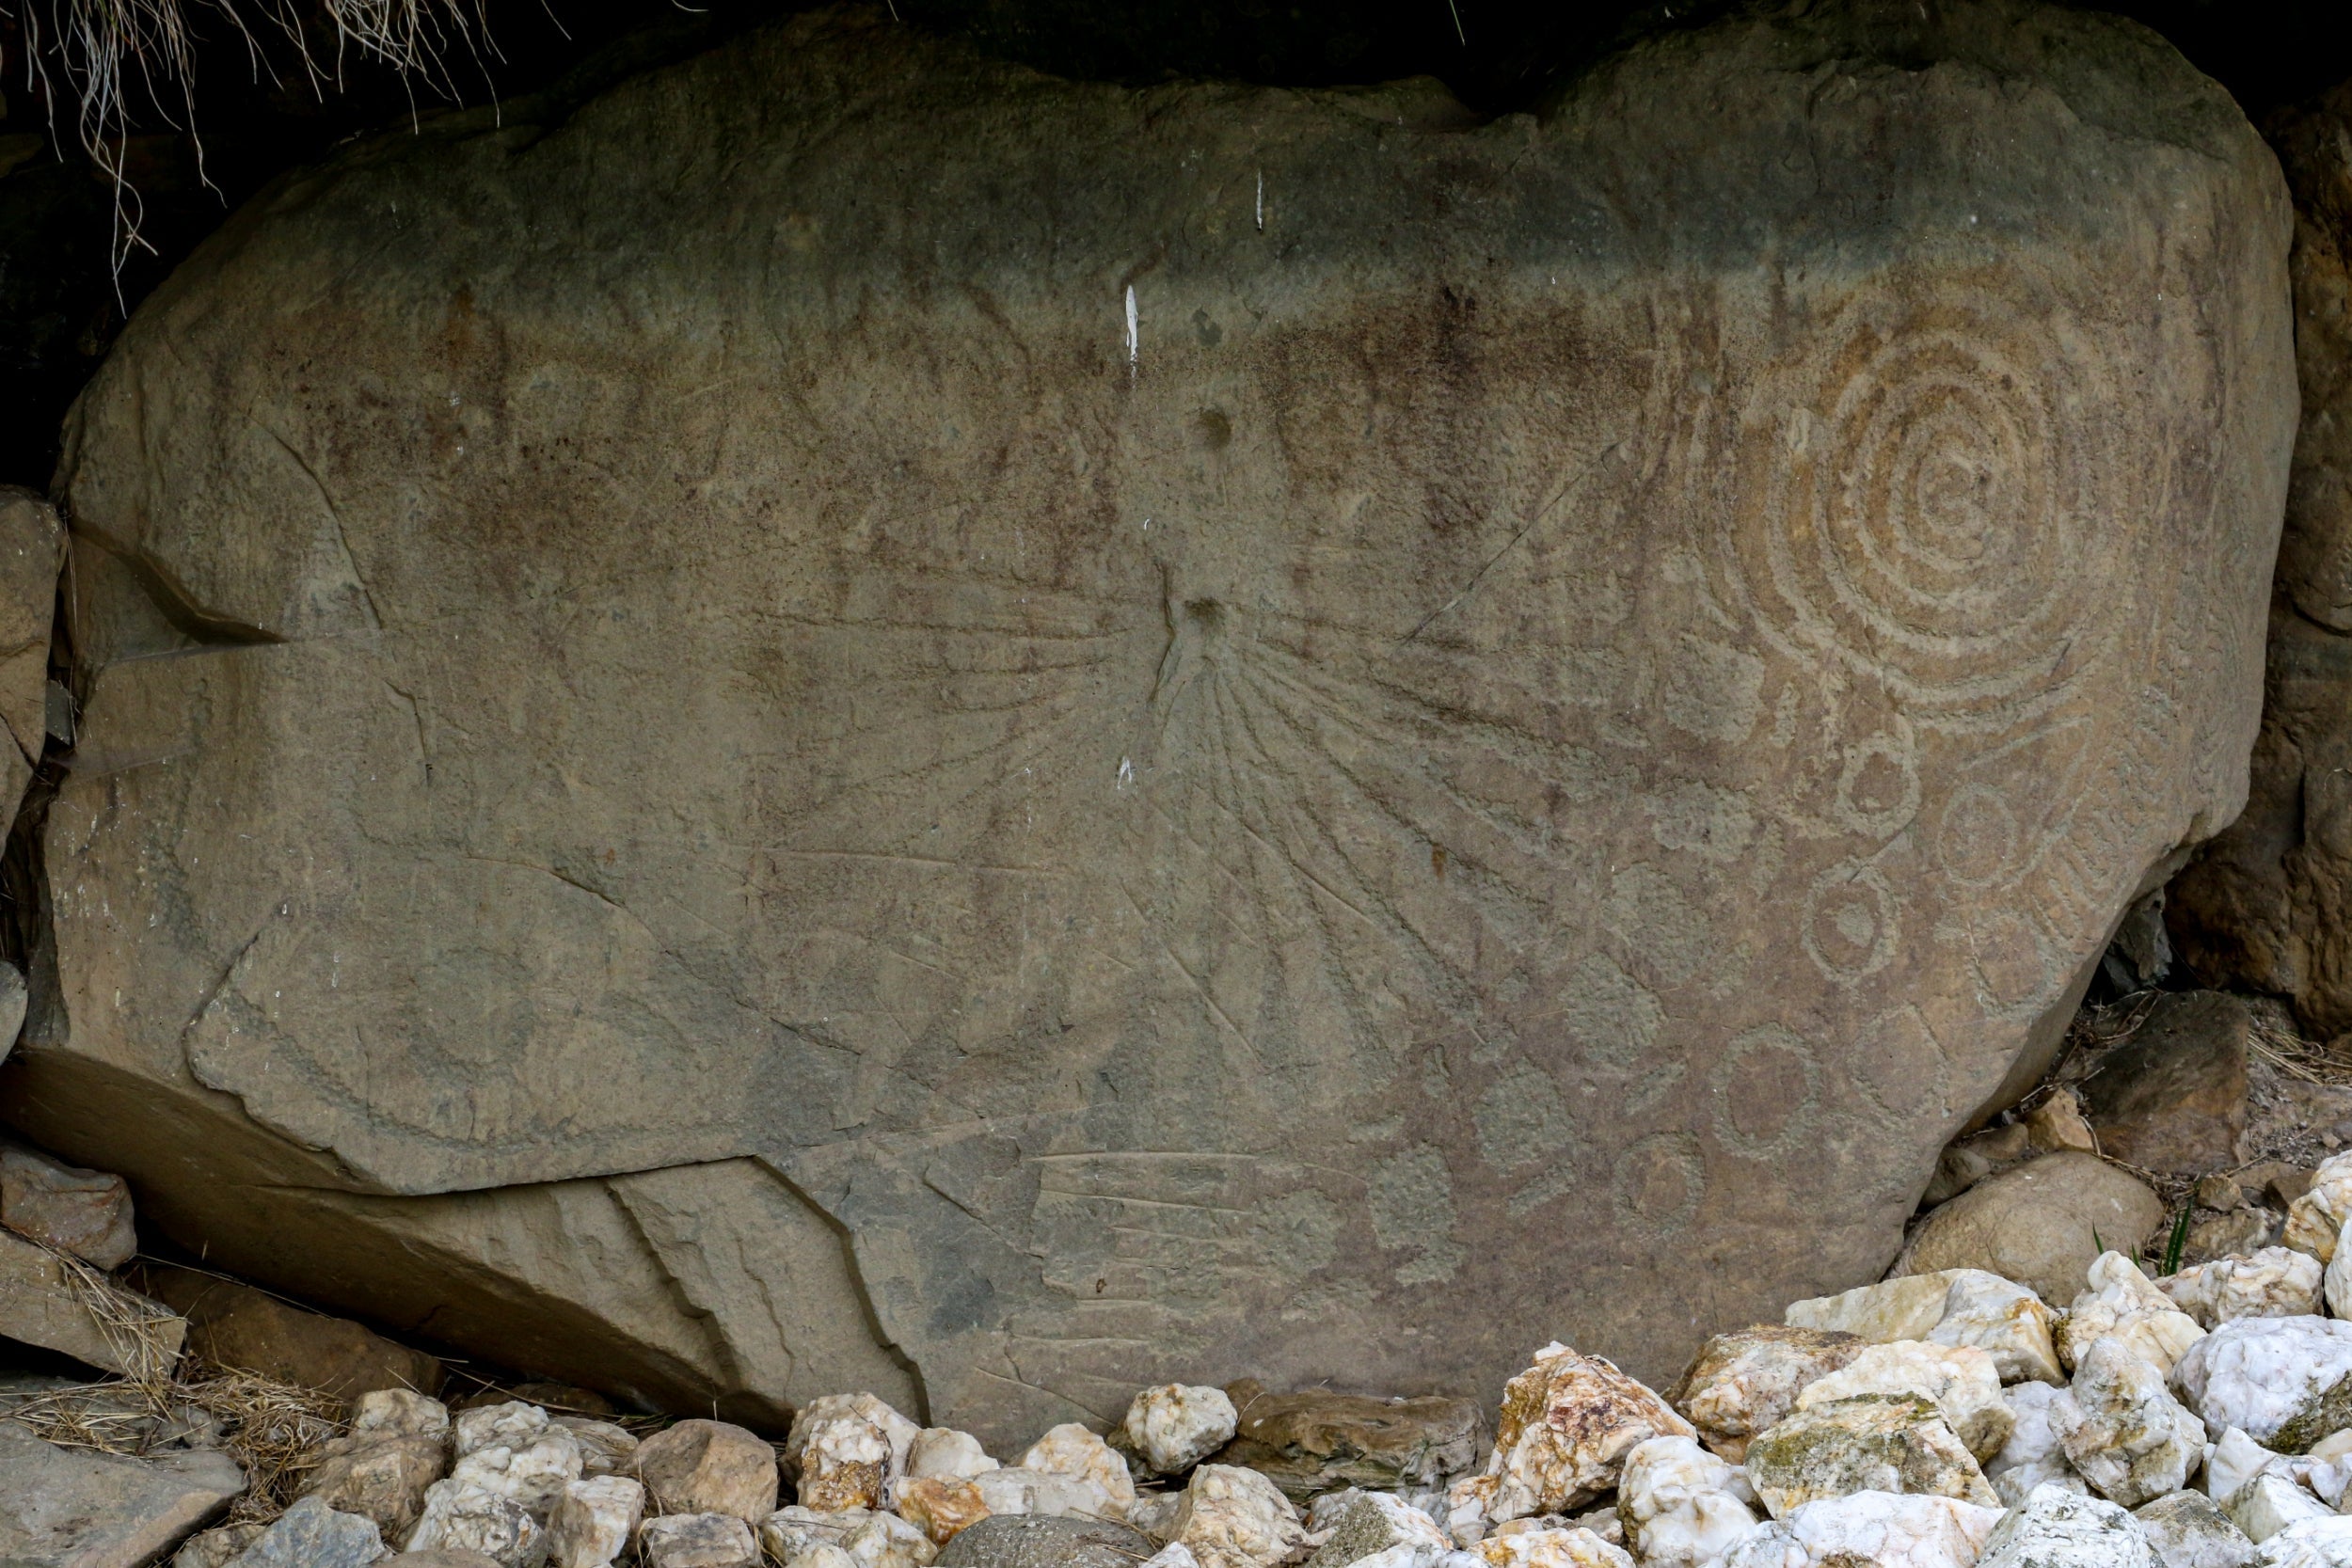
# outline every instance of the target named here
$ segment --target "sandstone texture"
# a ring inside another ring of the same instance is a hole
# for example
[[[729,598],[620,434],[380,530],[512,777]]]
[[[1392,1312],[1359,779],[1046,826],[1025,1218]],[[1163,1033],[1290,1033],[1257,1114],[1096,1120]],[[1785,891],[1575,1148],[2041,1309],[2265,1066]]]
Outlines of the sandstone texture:
[[[1133,1568],[1137,1562],[1155,1560],[1151,1543],[1143,1536],[1116,1523],[1075,1519],[1008,1516],[986,1520],[959,1535],[939,1554],[939,1568]]]
[[[2164,1204],[2144,1182],[2088,1153],[2061,1150],[1992,1176],[1933,1211],[1913,1234],[1896,1268],[1904,1275],[1967,1267],[1994,1273],[2028,1287],[2046,1301],[2068,1301],[2079,1289],[2087,1269],[2106,1247],[2135,1255],[2164,1218]]]
[[[102,1370],[134,1377],[167,1376],[176,1365],[186,1333],[186,1323],[156,1302],[119,1288],[101,1275],[73,1273],[84,1266],[0,1228],[0,1337],[55,1351]],[[135,1333],[127,1325],[135,1319],[139,1323]]]
[[[215,1451],[188,1451],[141,1459],[56,1448],[11,1424],[0,1422],[0,1561],[49,1568],[143,1568],[189,1532],[221,1512],[246,1488],[246,1478],[234,1462]]]
[[[1311,1389],[1287,1394],[1269,1392],[1255,1380],[1243,1378],[1225,1389],[1236,1411],[1235,1438],[1214,1456],[1218,1463],[1252,1468],[1265,1474],[1295,1500],[1341,1485],[1417,1490],[1440,1488],[1477,1463],[1485,1418],[1474,1400],[1437,1395],[1385,1400]]]
[[[411,1390],[428,1396],[438,1389],[444,1371],[437,1357],[389,1340],[357,1323],[303,1309],[251,1287],[209,1273],[165,1264],[144,1264],[136,1272],[137,1282],[155,1298],[183,1314],[188,1322],[187,1348],[220,1365],[250,1370],[350,1400],[379,1390]]]
[[[1751,11],[1630,47],[1529,114],[1480,123],[1427,84],[1348,92],[1064,84],[859,14],[807,14],[584,101],[519,104],[356,147],[251,203],[146,304],[77,407],[65,465],[86,711],[43,839],[53,952],[0,1110],[67,1158],[129,1176],[156,1226],[240,1274],[522,1370],[768,1428],[813,1394],[856,1387],[1007,1448],[1058,1420],[1116,1421],[1139,1381],[1491,1388],[1562,1321],[1662,1383],[1711,1325],[1881,1274],[1945,1142],[2004,1085],[2037,1076],[2121,913],[2240,804],[2296,400],[2283,271],[2291,218],[2271,156],[2224,93],[2141,28],[2055,6],[1836,0]]]
[[[103,1270],[117,1269],[137,1250],[132,1199],[121,1177],[65,1165],[34,1150],[0,1146],[0,1225],[53,1249],[70,1252]]]
[[[2254,1023],[2244,1000],[2219,991],[2201,990],[2162,996],[2129,1040],[2103,1060],[2097,1071],[2081,1085],[2086,1113],[2096,1130],[2101,1152],[2163,1174],[2196,1176],[2241,1164],[2248,1083],[2248,1044]]]

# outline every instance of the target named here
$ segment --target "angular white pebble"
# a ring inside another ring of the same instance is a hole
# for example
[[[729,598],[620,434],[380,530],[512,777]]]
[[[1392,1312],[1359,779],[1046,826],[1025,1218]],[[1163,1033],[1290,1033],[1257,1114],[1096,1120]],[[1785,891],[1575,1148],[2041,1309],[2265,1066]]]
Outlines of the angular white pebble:
[[[472,1552],[491,1559],[508,1568],[532,1568],[543,1556],[543,1526],[503,1491],[453,1477],[428,1486],[423,1512],[403,1547],[406,1553],[437,1549]]]
[[[2331,1156],[2315,1169],[2312,1186],[2290,1205],[2282,1239],[2284,1245],[2312,1255],[2324,1264],[2332,1260],[2338,1241],[2347,1222],[2352,1220],[2352,1153]]]
[[[2290,1527],[2309,1520],[2332,1516],[2334,1512],[2286,1476],[2268,1469],[2252,1477],[2221,1504],[2224,1513],[2257,1545]]]
[[[1634,1568],[1635,1560],[1620,1546],[1609,1543],[1590,1529],[1580,1528],[1528,1530],[1495,1536],[1479,1544],[1474,1552],[1456,1555],[1471,1560],[1464,1568]]]
[[[646,1520],[640,1529],[640,1544],[646,1568],[758,1568],[759,1547],[747,1522],[731,1514],[707,1513],[661,1516]]]
[[[1309,1560],[1311,1568],[1339,1568],[1377,1559],[1383,1568],[1431,1568],[1454,1549],[1454,1544],[1430,1516],[1391,1495],[1358,1491],[1341,1506],[1325,1513],[1327,1539]]]
[[[2090,1289],[2078,1296],[2055,1335],[2061,1361],[2072,1369],[2099,1338],[2116,1338],[2163,1373],[2169,1373],[2185,1351],[2202,1338],[2204,1331],[2127,1258],[2111,1251],[2101,1255],[2088,1270]]]
[[[1817,1380],[1798,1394],[1799,1410],[1859,1395],[1917,1395],[1934,1403],[1957,1436],[1980,1462],[2000,1451],[2014,1419],[2004,1400],[1997,1368],[1990,1353],[1973,1346],[1945,1346],[1924,1341],[1898,1341],[1868,1346],[1842,1370]]]
[[[2216,1439],[2231,1426],[2241,1428],[2255,1441],[2280,1451],[2300,1451],[2331,1433],[2352,1425],[2352,1322],[2302,1317],[2240,1319],[2222,1324],[2190,1349],[2175,1370],[2172,1383]]]
[[[479,1449],[492,1446],[517,1447],[529,1442],[546,1431],[551,1421],[544,1408],[522,1402],[511,1402],[471,1409],[457,1414],[451,1431],[452,1459],[460,1461]]]
[[[2031,1494],[2023,1507],[2011,1510],[1994,1529],[1979,1559],[1979,1568],[2153,1568],[2149,1545],[2130,1513],[2116,1504],[2054,1485],[2044,1485]]]
[[[2153,1556],[2163,1568],[2245,1568],[2256,1547],[2202,1493],[2182,1490],[2157,1498],[2135,1511],[2134,1516]]]
[[[1973,1568],[1985,1543],[2003,1515],[2003,1511],[1945,1497],[1860,1491],[1844,1497],[1807,1503],[1747,1537],[1724,1560],[1724,1568],[1826,1568],[1866,1562],[1876,1568]]]
[[[2087,1492],[2089,1486],[2065,1455],[2054,1418],[2061,1408],[2074,1410],[2072,1390],[2039,1382],[2026,1382],[2004,1391],[2013,1420],[2011,1433],[2000,1450],[1983,1467],[2005,1506],[2019,1508],[2037,1487],[2049,1483]]]
[[[1628,1456],[1619,1486],[1618,1512],[1629,1546],[1645,1568],[1695,1568],[1720,1559],[1760,1524],[1741,1495],[1749,1491],[1737,1469],[1684,1436],[1652,1438],[1635,1448]]]
[[[1959,1269],[1945,1272],[1952,1280],[1935,1327],[1924,1338],[1938,1345],[1976,1347],[1990,1354],[2001,1381],[2006,1384],[2034,1381],[2057,1385],[2066,1380],[2054,1346],[2055,1314],[2034,1291],[1984,1270]]]
[[[1077,1422],[1054,1426],[1021,1456],[1015,1467],[1074,1478],[1098,1487],[1110,1501],[1113,1517],[1122,1517],[1136,1495],[1128,1463],[1101,1437]]]
[[[2194,1266],[2154,1282],[2169,1298],[2207,1330],[2242,1318],[2312,1315],[2319,1310],[2324,1275],[2319,1261],[2303,1252],[2275,1246],[2263,1248],[2249,1257],[2227,1257]]]
[[[1123,1432],[1129,1443],[1157,1475],[1175,1475],[1191,1468],[1232,1440],[1237,1428],[1237,1414],[1230,1399],[1220,1387],[1172,1384],[1143,1389],[1134,1397],[1123,1422]]]
[[[2158,1369],[2112,1337],[2095,1341],[2079,1363],[2072,1389],[2072,1406],[2053,1406],[2052,1423],[2068,1459],[2098,1493],[2128,1509],[2182,1487],[2204,1457],[2204,1433],[2198,1418],[2172,1398]]]
[[[909,1446],[905,1475],[914,1479],[931,1477],[968,1479],[1000,1467],[999,1462],[990,1457],[975,1436],[954,1429],[931,1428],[923,1430]]]
[[[2352,1518],[2334,1516],[2292,1526],[2258,1546],[2252,1560],[2253,1568],[2352,1568]]]
[[[1204,1464],[1196,1468],[1176,1513],[1172,1539],[1185,1545],[1199,1560],[1200,1568],[1260,1568],[1287,1557],[1305,1535],[1295,1510],[1271,1481],[1255,1470]]]
[[[605,1568],[625,1551],[644,1513],[644,1492],[641,1483],[626,1477],[607,1475],[567,1481],[549,1513],[547,1529],[548,1562],[554,1568]]]

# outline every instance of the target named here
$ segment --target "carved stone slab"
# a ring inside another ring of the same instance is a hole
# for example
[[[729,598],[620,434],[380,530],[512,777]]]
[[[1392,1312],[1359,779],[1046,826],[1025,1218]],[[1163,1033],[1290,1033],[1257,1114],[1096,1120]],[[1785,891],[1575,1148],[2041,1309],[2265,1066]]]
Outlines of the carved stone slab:
[[[1636,47],[1538,114],[1477,123],[1425,85],[1359,93],[1068,85],[977,59],[867,16],[804,18],[561,111],[457,119],[362,148],[260,198],[147,307],[80,407],[69,465],[88,699],[82,745],[47,828],[57,974],[8,1110],[65,1152],[154,1179],[157,1219],[241,1270],[546,1371],[744,1408],[893,1379],[933,1418],[1019,1439],[1163,1379],[1491,1391],[1554,1336],[1663,1380],[1704,1334],[1879,1272],[1945,1138],[2042,1041],[2130,897],[2241,802],[2294,402],[2278,173],[2228,99],[2145,32],[2088,14],[1988,3],[1952,30],[1907,1],[1763,12]]]

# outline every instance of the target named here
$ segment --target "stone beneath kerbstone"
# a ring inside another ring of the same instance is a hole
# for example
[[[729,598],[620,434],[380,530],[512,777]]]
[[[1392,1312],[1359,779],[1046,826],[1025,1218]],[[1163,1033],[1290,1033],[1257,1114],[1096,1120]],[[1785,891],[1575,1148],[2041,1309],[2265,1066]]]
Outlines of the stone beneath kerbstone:
[[[2253,1033],[2253,1016],[2243,999],[2215,990],[2162,994],[2128,1040],[2109,1053],[2081,1087],[2086,1112],[2098,1132],[2100,1151],[2141,1168],[2182,1177],[2233,1168],[2243,1162],[2239,1143],[2246,1127],[2249,1044]]]
[[[1774,1519],[1782,1518],[1808,1503],[1866,1492],[1929,1495],[1959,1498],[1979,1506],[1995,1507],[1999,1499],[1974,1459],[1929,1401],[1915,1396],[1866,1395],[1799,1410],[1750,1442],[1744,1467],[1749,1484]]]
[[[136,1251],[132,1198],[121,1177],[68,1165],[31,1149],[0,1145],[0,1225],[44,1245],[76,1255],[99,1269],[115,1270]]]
[[[1809,1503],[1751,1533],[1724,1560],[1726,1568],[1855,1568],[1859,1563],[1880,1568],[1974,1568],[1982,1546],[2002,1516],[2000,1510],[1943,1497],[1865,1492]]]
[[[335,1510],[314,1495],[297,1500],[229,1564],[229,1568],[367,1568],[390,1555],[373,1520]]]
[[[1151,1474],[1178,1475],[1221,1448],[1236,1434],[1236,1406],[1221,1387],[1168,1384],[1140,1390],[1135,1397],[1124,1417],[1121,1432],[1130,1449],[1142,1458]]]
[[[782,1454],[783,1465],[794,1481],[798,1502],[818,1512],[883,1507],[922,1429],[870,1392],[850,1395],[829,1394],[811,1401],[795,1413]],[[752,1450],[739,1442],[733,1445],[739,1467],[749,1467]]]
[[[1186,1546],[1201,1568],[1255,1568],[1288,1557],[1305,1534],[1295,1508],[1268,1480],[1255,1471],[1211,1464],[1196,1467],[1171,1523],[1171,1543]]]
[[[1759,1520],[1749,1505],[1753,1496],[1737,1469],[1687,1437],[1659,1437],[1639,1445],[1628,1457],[1619,1486],[1618,1513],[1627,1543],[1645,1568],[1697,1568],[1719,1560],[1757,1527]]]
[[[2053,1404],[2051,1421],[2069,1460],[2098,1493],[2127,1510],[2185,1486],[2203,1460],[2205,1433],[2197,1417],[2170,1397],[2163,1371],[2115,1337],[2094,1340],[2077,1367],[2069,1401]]]
[[[804,13],[612,88],[351,149],[261,199],[147,301],[78,404],[65,459],[87,709],[43,840],[57,979],[0,1088],[0,1113],[71,1159],[129,1175],[163,1230],[262,1282],[499,1362],[760,1425],[817,1393],[862,1387],[1009,1450],[1057,1420],[1114,1420],[1139,1382],[1492,1388],[1560,1323],[1662,1383],[1709,1328],[1880,1275],[1942,1145],[2012,1076],[2038,1078],[2119,915],[2240,799],[2294,404],[2282,186],[2230,97],[2146,31],[2068,6],[1830,1],[1674,27],[1578,74],[1531,114],[1481,121],[1427,83],[1354,91],[1059,83],[861,13]]]
[[[2283,1530],[2257,1547],[2252,1561],[2256,1568],[2352,1568],[2352,1519],[2337,1517],[2308,1520]]]
[[[12,821],[46,744],[50,641],[57,612],[57,582],[66,549],[66,532],[49,503],[30,491],[0,484],[0,813]],[[8,966],[9,974],[0,976],[0,1059],[8,1056],[24,1015],[17,989],[24,977]]]
[[[2131,1513],[2113,1503],[2046,1484],[2004,1516],[1985,1544],[1977,1568],[2154,1568],[2150,1548]]]
[[[447,1460],[445,1441],[438,1435],[375,1432],[357,1432],[329,1440],[317,1450],[314,1465],[303,1474],[300,1484],[303,1495],[315,1497],[335,1510],[370,1518],[386,1541],[403,1540],[422,1513],[426,1489],[444,1476]]]
[[[780,1482],[777,1453],[768,1442],[739,1426],[697,1418],[678,1422],[641,1441],[632,1459],[631,1471],[648,1491],[648,1513],[725,1513],[754,1525],[775,1511]],[[809,1501],[811,1474],[803,1469],[803,1501]]]
[[[1479,1543],[1474,1549],[1476,1559],[1487,1568],[1635,1568],[1632,1556],[1586,1528],[1532,1530],[1490,1537]]]
[[[2188,1408],[2202,1418],[2209,1437],[2218,1443],[2229,1428],[2237,1428],[2278,1453],[2300,1453],[2332,1433],[2352,1428],[2352,1322],[2309,1317],[2239,1319],[2220,1325],[2185,1352],[2171,1377]]]
[[[2041,1485],[2055,1484],[2087,1493],[2089,1486],[2066,1456],[2059,1432],[2060,1423],[2071,1424],[2076,1414],[2072,1390],[2039,1382],[2026,1382],[2004,1392],[2012,1416],[2013,1426],[2000,1451],[1982,1466],[2001,1501],[2010,1508],[2021,1507]]]
[[[1431,1568],[1454,1548],[1453,1543],[1428,1515],[1393,1496],[1357,1491],[1324,1522],[1324,1512],[1319,1510],[1315,1528],[1327,1537],[1307,1560],[1307,1568],[1343,1568],[1378,1556],[1383,1568]]]
[[[224,1526],[201,1531],[189,1538],[170,1559],[171,1568],[221,1568],[260,1537],[266,1526],[255,1523]]]
[[[2254,1544],[2208,1497],[2195,1491],[2177,1491],[2150,1501],[2133,1512],[2153,1555],[2163,1568],[2242,1568],[2254,1556]]]
[[[1216,1463],[1252,1468],[1270,1477],[1295,1502],[1344,1485],[1414,1492],[1439,1489],[1477,1463],[1485,1415],[1477,1401],[1438,1395],[1387,1400],[1315,1389],[1272,1394],[1253,1379],[1230,1384],[1225,1391],[1237,1411],[1235,1438],[1212,1457]]]
[[[1100,1436],[1078,1423],[1063,1423],[1051,1429],[1021,1454],[1014,1467],[1070,1477],[1098,1488],[1107,1500],[1110,1516],[1121,1516],[1137,1495],[1127,1461]],[[1196,1433],[1192,1444],[1177,1443],[1162,1451],[1166,1456],[1184,1459],[1176,1468],[1187,1468],[1202,1455],[1188,1450],[1203,1445],[1211,1432],[1219,1433],[1218,1445],[1232,1435],[1231,1404],[1226,1402],[1226,1416]],[[1222,1390],[1211,1390],[1221,1403],[1226,1400]],[[1001,1467],[991,1465],[977,1473],[984,1475]]]
[[[751,1528],[743,1519],[731,1513],[693,1513],[645,1519],[638,1537],[641,1554],[646,1568],[755,1568],[762,1560]]]
[[[350,1400],[377,1389],[405,1389],[430,1395],[438,1390],[444,1371],[437,1357],[392,1341],[357,1323],[303,1309],[260,1290],[203,1271],[148,1262],[135,1271],[140,1287],[188,1319],[188,1349],[217,1364],[243,1369]]]
[[[0,1422],[0,1561],[34,1568],[142,1568],[219,1512],[246,1489],[246,1477],[234,1462],[216,1450],[190,1450],[141,1459],[56,1447],[13,1425]]]
[[[2061,1361],[2071,1369],[2102,1338],[2114,1338],[2148,1362],[2160,1375],[2169,1374],[2184,1354],[2206,1332],[2129,1259],[2120,1252],[2107,1251],[2095,1259],[2085,1276],[2088,1289],[2076,1295],[2055,1338]]]
[[[1748,1439],[1779,1420],[1796,1407],[1797,1398],[1807,1386],[1851,1363],[1866,1347],[1867,1341],[1853,1333],[1766,1323],[1710,1338],[1666,1397],[1671,1404],[1691,1422],[1709,1447],[1733,1464],[1740,1463]]]
[[[984,1519],[957,1534],[940,1552],[936,1568],[1131,1568],[1153,1556],[1153,1544],[1136,1531],[1112,1522],[1031,1516],[1002,1516]]]
[[[1603,1358],[1583,1356],[1556,1341],[1536,1352],[1533,1365],[1506,1384],[1485,1478],[1493,1483],[1486,1497],[1486,1516],[1498,1523],[1531,1515],[1562,1513],[1614,1488],[1626,1456],[1638,1445],[1655,1436],[1695,1437],[1696,1431],[1654,1392]]]
[[[2026,1286],[2045,1301],[2070,1301],[2082,1288],[2089,1266],[2106,1249],[2136,1254],[2165,1217],[2163,1201],[2145,1183],[2094,1156],[2070,1151],[2047,1155],[1994,1176],[1931,1212],[1913,1234],[1895,1268],[1907,1275],[1954,1268],[1979,1268]]]
[[[2153,1283],[2205,1329],[2240,1318],[2317,1315],[2324,1276],[2320,1261],[2307,1254],[2284,1247],[2265,1247],[2248,1256],[2224,1258],[2191,1266]]]
[[[2015,1420],[2002,1398],[2002,1383],[1991,1354],[1975,1347],[1951,1347],[1918,1341],[1898,1341],[1867,1347],[1845,1367],[1807,1386],[1797,1398],[1798,1410],[1862,1395],[1916,1395],[1933,1403],[1954,1433],[1981,1463],[2000,1451]]]
[[[39,1245],[0,1229],[0,1337],[57,1352],[95,1367],[143,1381],[167,1379],[176,1364],[188,1328],[184,1321],[159,1304],[118,1287],[103,1275],[71,1274],[72,1265]]]
[[[547,1545],[550,1568],[605,1568],[625,1551],[644,1512],[644,1489],[639,1482],[624,1476],[607,1475],[567,1482],[548,1521]]]

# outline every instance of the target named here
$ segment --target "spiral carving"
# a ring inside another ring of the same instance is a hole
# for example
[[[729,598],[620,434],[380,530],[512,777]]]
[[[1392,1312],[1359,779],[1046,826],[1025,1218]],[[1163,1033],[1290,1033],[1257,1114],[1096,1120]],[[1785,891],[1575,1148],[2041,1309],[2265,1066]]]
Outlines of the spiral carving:
[[[1999,293],[1974,297],[1939,281],[1931,307],[1899,305],[1884,291],[1856,304],[1816,338],[1823,351],[1770,382],[1751,408],[1749,461],[1729,540],[1740,579],[1769,637],[1880,678],[1915,706],[2005,722],[2060,696],[2088,660],[2084,624],[2098,617],[2097,532],[2102,516],[2120,503],[2101,419],[2116,410],[2101,362],[2051,302]]]

